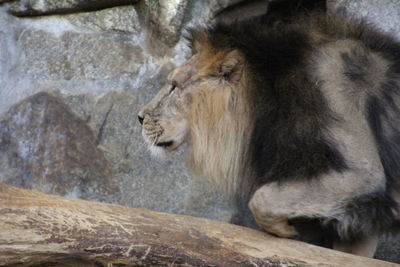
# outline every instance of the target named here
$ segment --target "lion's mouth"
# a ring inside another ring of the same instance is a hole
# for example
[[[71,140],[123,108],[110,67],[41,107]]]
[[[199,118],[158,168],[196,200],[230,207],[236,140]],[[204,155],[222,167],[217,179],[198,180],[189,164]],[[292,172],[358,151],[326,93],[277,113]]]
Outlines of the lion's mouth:
[[[142,135],[146,143],[147,143],[152,154],[157,155],[161,154],[165,152],[171,152],[177,149],[185,140],[186,134],[187,132],[186,127],[187,129],[186,121],[179,121],[175,123],[174,127],[172,127],[170,122],[166,122],[167,130],[161,125],[160,121],[151,121],[151,117],[146,116],[144,119],[144,122],[142,130]]]
[[[168,147],[172,146],[174,142],[172,141],[167,141],[165,142],[160,142],[156,144],[156,146],[163,147]]]

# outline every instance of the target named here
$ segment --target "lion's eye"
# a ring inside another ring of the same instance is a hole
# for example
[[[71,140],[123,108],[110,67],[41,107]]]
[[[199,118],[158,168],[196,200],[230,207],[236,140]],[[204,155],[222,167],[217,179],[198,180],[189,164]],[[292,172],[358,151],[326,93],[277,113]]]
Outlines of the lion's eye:
[[[170,93],[174,91],[176,89],[177,85],[178,84],[174,81],[175,82],[172,82],[170,89]]]

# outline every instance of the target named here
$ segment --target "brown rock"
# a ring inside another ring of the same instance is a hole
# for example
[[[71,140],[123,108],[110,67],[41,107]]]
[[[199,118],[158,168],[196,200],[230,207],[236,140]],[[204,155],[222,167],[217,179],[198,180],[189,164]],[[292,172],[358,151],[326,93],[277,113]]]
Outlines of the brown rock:
[[[0,121],[0,181],[26,188],[38,188],[49,193],[100,200],[107,194],[112,193],[117,189],[112,180],[113,176],[113,170],[101,151],[96,146],[96,136],[87,124],[75,115],[57,98],[47,93],[41,92],[15,105],[9,110],[4,119]]]

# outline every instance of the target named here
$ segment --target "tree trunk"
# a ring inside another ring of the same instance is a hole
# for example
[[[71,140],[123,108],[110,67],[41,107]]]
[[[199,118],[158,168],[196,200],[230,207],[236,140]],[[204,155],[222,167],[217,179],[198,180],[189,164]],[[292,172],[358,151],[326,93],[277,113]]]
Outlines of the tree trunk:
[[[201,218],[163,213],[120,206],[59,197],[45,194],[35,190],[19,189],[8,185],[0,184],[0,266],[31,266],[125,266],[129,265],[150,266],[306,266],[314,265],[325,266],[394,266],[394,264],[350,255],[291,240],[277,238],[255,230]]]

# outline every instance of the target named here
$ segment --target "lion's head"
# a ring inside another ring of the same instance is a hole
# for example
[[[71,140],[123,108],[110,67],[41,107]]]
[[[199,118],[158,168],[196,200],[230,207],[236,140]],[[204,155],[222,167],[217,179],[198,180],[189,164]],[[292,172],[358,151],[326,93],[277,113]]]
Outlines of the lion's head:
[[[186,63],[170,72],[165,84],[154,98],[139,111],[138,118],[143,125],[142,134],[152,153],[157,155],[161,152],[174,150],[184,143],[193,140],[194,129],[205,123],[208,127],[216,129],[218,123],[227,112],[232,112],[235,105],[237,92],[243,73],[243,58],[237,50],[225,51],[217,49],[210,45],[205,34],[198,31],[192,45],[194,54]]]
[[[193,38],[192,42],[193,56],[185,63],[171,72],[168,76],[166,84],[152,100],[142,108],[138,115],[140,121],[143,125],[142,134],[152,153],[156,155],[174,150],[184,143],[189,143],[188,160],[193,170],[201,176],[217,181],[221,181],[223,176],[230,176],[230,180],[235,181],[234,177],[240,175],[236,167],[240,165],[242,144],[248,132],[246,128],[249,122],[245,97],[246,64],[243,56],[237,49],[219,48],[211,43],[205,32],[198,31],[191,34]],[[226,190],[233,191],[232,187]]]

